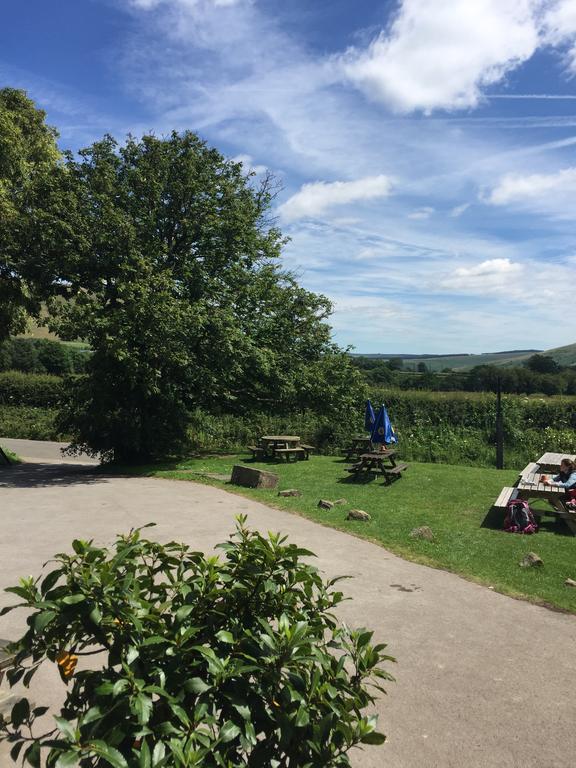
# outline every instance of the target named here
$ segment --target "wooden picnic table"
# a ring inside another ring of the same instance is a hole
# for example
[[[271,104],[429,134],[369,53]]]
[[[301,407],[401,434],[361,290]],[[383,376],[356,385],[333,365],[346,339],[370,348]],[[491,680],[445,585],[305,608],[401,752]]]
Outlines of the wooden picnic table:
[[[544,484],[541,480],[542,474],[538,472],[531,475],[521,476],[516,486],[517,494],[517,498],[528,500],[533,499],[544,499],[550,503],[550,508],[544,511],[537,509],[533,510],[535,516],[539,518],[544,515],[551,515],[562,518],[566,523],[573,534],[576,535],[576,511],[571,511],[566,505],[566,492],[564,487]]]
[[[395,460],[396,450],[390,449],[386,449],[383,451],[374,451],[363,453],[360,457],[359,461],[347,470],[357,478],[374,474],[378,474],[383,475],[386,485],[390,485],[392,481],[401,477],[401,472],[408,468],[408,464],[397,464]]]
[[[576,454],[546,452],[536,462],[541,470],[548,472],[553,472],[558,473],[562,459],[566,458],[576,461]]]
[[[265,435],[260,438],[258,446],[249,446],[255,460],[261,458],[284,460],[288,462],[292,460],[295,461],[303,459],[308,461],[310,453],[316,450],[314,446],[301,443],[301,436],[291,435]]]
[[[346,460],[350,460],[354,456],[359,457],[364,453],[369,452],[374,450],[370,437],[362,435],[363,436],[356,436],[352,438],[348,447],[344,451]]]

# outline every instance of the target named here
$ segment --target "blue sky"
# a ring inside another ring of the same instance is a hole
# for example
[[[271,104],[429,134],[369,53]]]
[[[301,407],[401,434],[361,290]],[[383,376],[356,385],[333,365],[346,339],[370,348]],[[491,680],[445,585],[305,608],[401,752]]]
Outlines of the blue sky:
[[[335,307],[332,323],[336,342],[363,352],[475,352],[534,347],[543,349],[576,342],[576,330],[570,316],[576,284],[576,0],[238,0],[28,0],[24,3],[4,3],[0,39],[0,83],[26,89],[61,133],[61,146],[76,149],[109,132],[121,139],[125,134],[190,129],[258,174],[270,169],[283,184],[276,211],[281,229],[292,238],[282,257],[306,288],[329,295]]]

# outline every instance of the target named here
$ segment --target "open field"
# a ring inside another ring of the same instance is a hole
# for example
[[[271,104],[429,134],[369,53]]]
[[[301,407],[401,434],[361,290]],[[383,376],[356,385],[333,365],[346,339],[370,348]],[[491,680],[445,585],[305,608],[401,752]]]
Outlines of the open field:
[[[143,468],[130,471],[141,475],[207,482],[307,517],[315,521],[379,543],[405,558],[454,572],[506,594],[576,612],[576,590],[563,585],[566,578],[576,579],[576,537],[571,536],[563,524],[546,517],[542,530],[534,536],[507,534],[502,529],[502,520],[490,521],[489,516],[491,506],[502,487],[515,481],[517,472],[479,468],[413,463],[400,481],[386,488],[380,479],[366,485],[349,482],[345,469],[348,464],[340,459],[321,456],[293,464],[248,463],[278,473],[280,477],[279,489],[296,488],[303,492],[301,497],[279,498],[276,490],[239,489],[209,475],[228,475],[234,463],[247,463],[246,455],[197,459],[157,468]],[[541,570],[520,568],[518,563],[526,553],[533,550],[543,558],[544,566]],[[433,542],[409,538],[414,527],[429,525],[436,536]],[[350,508],[360,508],[370,513],[372,520],[366,523],[345,520]],[[326,511],[317,507],[320,498],[331,500],[345,498],[347,503]]]

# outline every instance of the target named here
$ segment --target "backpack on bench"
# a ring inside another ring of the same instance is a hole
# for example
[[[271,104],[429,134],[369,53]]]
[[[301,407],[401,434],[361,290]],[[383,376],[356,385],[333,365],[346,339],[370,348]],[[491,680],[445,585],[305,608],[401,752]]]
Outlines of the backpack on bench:
[[[538,526],[528,502],[522,499],[515,499],[508,502],[504,524],[504,529],[508,532],[513,532],[527,534],[531,534],[537,532]]]

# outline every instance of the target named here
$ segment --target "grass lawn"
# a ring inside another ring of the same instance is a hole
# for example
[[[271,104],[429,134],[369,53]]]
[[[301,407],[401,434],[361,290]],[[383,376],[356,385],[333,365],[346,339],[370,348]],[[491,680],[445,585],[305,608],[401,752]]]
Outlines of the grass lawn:
[[[0,448],[2,448],[4,454],[7,456],[11,463],[21,463],[21,460],[19,456],[8,449],[1,445],[0,444]],[[2,459],[2,463],[0,463],[0,468],[5,465]]]
[[[433,464],[412,463],[401,479],[387,488],[380,479],[367,484],[349,483],[345,469],[348,463],[339,458],[320,456],[291,464],[252,463],[244,455],[196,459],[156,468],[139,468],[137,474],[183,480],[207,482],[282,509],[286,509],[321,523],[379,543],[404,558],[451,571],[507,594],[576,612],[576,589],[563,585],[566,578],[576,579],[576,537],[570,535],[563,522],[546,517],[539,534],[531,536],[505,533],[502,529],[502,520],[496,520],[497,527],[482,525],[495,499],[503,486],[513,484],[518,475],[515,471]],[[278,497],[277,491],[244,489],[229,485],[225,481],[207,477],[205,473],[229,474],[235,462],[276,472],[280,477],[279,489],[298,488],[303,497]],[[422,525],[430,525],[436,538],[431,542],[409,538],[410,530]],[[520,559],[529,551],[537,552],[545,564],[540,568],[519,568]],[[352,508],[364,509],[373,517],[370,522],[345,521],[347,511]],[[329,510],[317,509],[320,498],[331,500],[345,498],[348,503]]]

